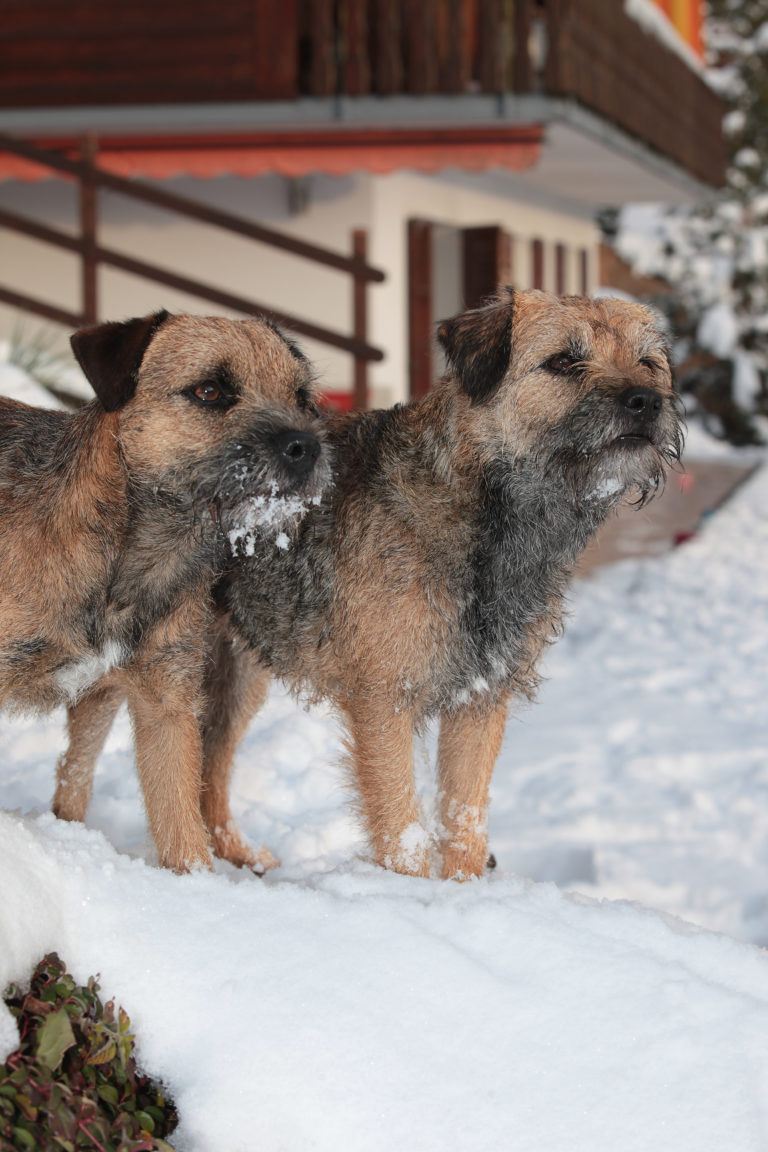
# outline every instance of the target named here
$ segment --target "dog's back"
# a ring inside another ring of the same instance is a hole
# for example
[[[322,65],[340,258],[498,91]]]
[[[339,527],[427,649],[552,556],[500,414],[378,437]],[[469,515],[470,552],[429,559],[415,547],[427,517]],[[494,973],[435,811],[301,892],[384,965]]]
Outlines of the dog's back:
[[[73,414],[37,408],[4,398],[0,400],[0,512],[2,539],[0,566],[0,705],[20,709],[49,709],[64,701],[77,680],[67,669],[91,667],[94,674],[102,654],[94,651],[95,636],[89,633],[103,601],[108,572],[116,554],[124,513],[120,472],[117,466],[95,480],[90,458],[106,431],[96,402]],[[115,660],[106,659],[98,666],[103,669]]]
[[[20,479],[31,469],[35,469],[55,452],[56,446],[73,417],[69,414],[58,410],[38,409],[16,400],[0,396],[0,486],[0,499],[7,498],[6,493],[13,488],[15,471]]]

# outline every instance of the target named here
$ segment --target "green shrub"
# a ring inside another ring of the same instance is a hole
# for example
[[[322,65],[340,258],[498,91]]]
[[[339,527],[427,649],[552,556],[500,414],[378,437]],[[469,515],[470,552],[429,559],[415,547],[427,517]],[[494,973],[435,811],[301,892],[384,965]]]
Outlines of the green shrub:
[[[173,1131],[177,1121],[176,1111],[157,1086],[136,1072],[129,1016],[111,1000],[103,1006],[94,977],[83,987],[77,985],[55,953],[46,956],[36,968],[27,994],[12,984],[4,996],[19,1029],[21,1045],[0,1069],[0,1150],[19,1152],[161,1152],[172,1150],[163,1138]]]

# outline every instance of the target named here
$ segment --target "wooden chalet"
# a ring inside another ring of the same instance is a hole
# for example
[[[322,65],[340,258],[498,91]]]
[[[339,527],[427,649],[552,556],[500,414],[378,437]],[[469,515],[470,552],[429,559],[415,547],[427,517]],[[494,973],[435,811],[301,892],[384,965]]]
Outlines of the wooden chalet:
[[[597,283],[599,233],[593,221],[597,208],[639,199],[678,200],[702,196],[724,181],[723,104],[702,79],[699,7],[695,0],[226,0],[131,0],[3,0],[0,48],[0,331],[9,329],[19,311],[67,326],[165,305],[193,310],[270,311],[305,338],[332,390],[365,404],[371,389],[382,403],[425,391],[437,370],[431,333],[440,314],[480,300],[501,281],[588,293]]]

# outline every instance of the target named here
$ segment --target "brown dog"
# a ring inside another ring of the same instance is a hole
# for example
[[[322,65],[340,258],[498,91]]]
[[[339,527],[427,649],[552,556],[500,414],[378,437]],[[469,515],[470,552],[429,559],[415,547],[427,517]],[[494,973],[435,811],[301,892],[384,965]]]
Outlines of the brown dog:
[[[234,569],[222,598],[238,631],[248,639],[266,667],[301,691],[332,700],[346,718],[351,756],[362,811],[377,862],[402,873],[429,874],[431,845],[420,818],[413,778],[413,731],[434,716],[440,719],[437,772],[442,824],[442,876],[458,878],[479,875],[486,865],[488,787],[502,739],[510,697],[532,697],[542,650],[562,629],[562,597],[576,559],[597,527],[628,492],[644,501],[657,489],[669,464],[679,459],[682,443],[665,341],[646,308],[611,299],[589,300],[506,290],[486,306],[443,323],[438,332],[450,370],[426,398],[392,409],[331,420],[328,434],[335,458],[335,484],[293,532],[293,544],[265,571],[246,560]]]
[[[83,700],[81,735],[92,742],[99,736],[88,724],[109,728],[115,702],[127,696],[134,727],[138,766],[149,819],[161,863],[179,870],[210,863],[207,834],[200,813],[201,740],[199,726],[213,581],[232,561],[232,547],[271,560],[279,536],[320,492],[329,474],[313,411],[310,366],[293,344],[267,323],[160,314],[84,330],[72,336],[73,350],[99,398],[74,415],[44,411],[0,398],[0,706],[16,709],[46,709]],[[77,817],[80,805],[77,744],[59,770],[58,811]]]
[[[439,333],[450,371],[426,398],[391,410],[329,419],[327,436],[335,458],[335,485],[290,533],[291,547],[274,550],[272,565],[244,557],[217,588],[220,611],[208,680],[204,801],[210,827],[229,818],[227,787],[232,750],[266,691],[270,670],[309,696],[331,699],[345,716],[361,809],[378,863],[404,873],[429,874],[431,847],[419,815],[413,777],[413,734],[428,719],[439,716],[438,775],[442,823],[442,875],[453,879],[479,875],[486,863],[488,786],[501,743],[510,696],[532,697],[541,650],[561,631],[562,596],[577,557],[602,520],[630,492],[644,502],[661,483],[666,467],[679,458],[682,441],[665,342],[647,309],[615,300],[588,300],[506,290],[486,306],[443,323]],[[230,630],[232,622],[263,662],[260,667]]]

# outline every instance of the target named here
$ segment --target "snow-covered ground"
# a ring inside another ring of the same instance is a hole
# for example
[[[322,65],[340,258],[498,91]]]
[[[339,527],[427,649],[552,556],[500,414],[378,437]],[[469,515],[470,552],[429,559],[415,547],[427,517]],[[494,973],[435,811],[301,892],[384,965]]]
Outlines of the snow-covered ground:
[[[181,1112],[176,1144],[189,1152],[488,1152],[681,1152],[764,1152],[768,1145],[768,954],[757,946],[768,938],[768,467],[760,472],[688,543],[659,560],[619,565],[573,588],[570,629],[547,658],[548,679],[536,704],[512,718],[494,779],[490,833],[499,868],[486,879],[463,885],[401,877],[372,867],[350,808],[337,723],[326,710],[304,711],[277,687],[238,753],[233,807],[246,833],[279,853],[284,865],[261,880],[218,863],[214,873],[179,877],[155,868],[137,788],[127,719],[120,715],[99,767],[87,828],[59,823],[48,813],[56,757],[63,744],[62,717],[0,719],[0,984],[26,977],[43,952],[56,948],[78,979],[99,971],[104,995],[114,996],[132,1016],[142,1068],[166,1082]],[[420,750],[424,805],[431,805],[430,736]],[[0,1015],[0,1058],[14,1046],[12,1024]]]

